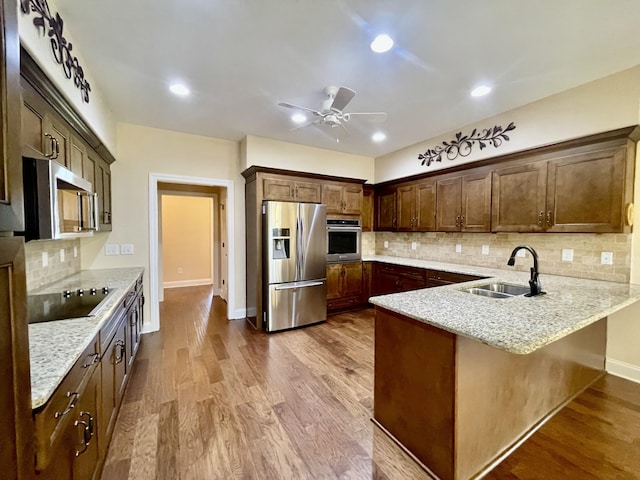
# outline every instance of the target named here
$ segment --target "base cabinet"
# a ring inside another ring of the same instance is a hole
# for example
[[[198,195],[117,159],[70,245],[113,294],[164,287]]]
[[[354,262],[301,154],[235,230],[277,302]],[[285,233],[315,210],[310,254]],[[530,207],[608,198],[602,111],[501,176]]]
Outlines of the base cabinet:
[[[383,263],[376,263],[374,269],[374,276],[375,280],[373,285],[374,295],[380,295],[403,292],[427,287],[426,278],[426,269]]]
[[[350,263],[332,264],[327,265],[327,311],[330,313],[342,310],[346,310],[359,307],[362,301],[363,281],[363,271],[362,262],[354,262]]]

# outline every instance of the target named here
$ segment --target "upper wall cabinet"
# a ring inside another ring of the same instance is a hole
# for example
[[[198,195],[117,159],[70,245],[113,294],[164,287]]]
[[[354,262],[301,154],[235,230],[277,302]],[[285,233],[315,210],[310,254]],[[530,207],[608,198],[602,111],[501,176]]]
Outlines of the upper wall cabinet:
[[[411,185],[401,186],[397,188],[397,205],[396,209],[397,227],[397,231],[435,231],[436,184],[435,180],[430,179]]]
[[[327,207],[327,215],[361,215],[363,200],[363,187],[359,184],[324,183],[322,186],[322,201]]]
[[[0,232],[19,231],[24,230],[23,192],[22,179],[22,162],[20,152],[20,124],[19,45],[16,14],[17,8],[15,1],[3,1],[0,7],[0,26],[2,30],[0,37],[0,112]]]
[[[396,203],[397,193],[396,188],[391,187],[378,190],[376,190],[375,197],[375,230],[382,231],[392,231],[396,229],[397,223],[396,210],[397,206]]]
[[[614,233],[628,230],[626,211],[632,200],[633,162],[633,146],[619,145],[598,145],[592,148],[565,152],[554,159],[496,170],[494,174],[493,231],[525,231]]]
[[[374,191],[373,186],[369,185],[365,185],[363,188],[362,217],[362,232],[368,232],[373,231],[374,227]]]
[[[491,171],[481,172],[437,180],[437,198],[436,231],[444,231],[489,232],[491,219]]]
[[[263,179],[263,191],[265,200],[284,201],[293,201],[311,203],[321,203],[321,183],[301,180],[291,179],[284,177],[271,177]]]

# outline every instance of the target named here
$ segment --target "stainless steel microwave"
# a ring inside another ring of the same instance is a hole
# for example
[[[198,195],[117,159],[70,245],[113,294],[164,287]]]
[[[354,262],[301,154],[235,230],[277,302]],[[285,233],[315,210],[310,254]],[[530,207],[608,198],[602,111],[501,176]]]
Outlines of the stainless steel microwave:
[[[361,225],[359,220],[339,219],[327,219],[327,262],[332,263],[355,261],[361,260]]]
[[[62,165],[52,160],[35,156],[23,157],[24,202],[25,208],[25,236],[27,241],[41,239],[55,239],[74,238],[92,235],[94,231],[98,231],[98,215],[97,194],[93,192],[92,184]]]

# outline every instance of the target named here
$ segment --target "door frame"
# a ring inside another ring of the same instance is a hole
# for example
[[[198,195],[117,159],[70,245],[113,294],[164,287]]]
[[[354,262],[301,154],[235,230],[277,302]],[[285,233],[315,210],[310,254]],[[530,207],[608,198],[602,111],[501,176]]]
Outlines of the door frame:
[[[145,323],[144,333],[160,330],[159,297],[159,287],[160,283],[158,266],[159,256],[158,244],[159,240],[159,207],[158,182],[219,187],[227,188],[226,216],[227,224],[227,249],[229,258],[227,269],[228,296],[227,301],[227,319],[244,318],[243,312],[236,312],[235,283],[235,274],[234,269],[228,266],[235,265],[235,253],[234,242],[230,240],[230,236],[235,232],[234,209],[234,190],[233,181],[213,178],[186,176],[149,172],[149,263],[150,321]]]

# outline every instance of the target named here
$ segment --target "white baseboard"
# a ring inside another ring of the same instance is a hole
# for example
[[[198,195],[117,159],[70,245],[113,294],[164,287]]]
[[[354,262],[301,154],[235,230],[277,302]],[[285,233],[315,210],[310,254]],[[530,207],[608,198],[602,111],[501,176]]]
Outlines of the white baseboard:
[[[222,290],[222,289],[218,287],[214,287],[213,290],[213,295],[216,296],[221,296]]]
[[[246,310],[246,315],[247,317],[251,317],[256,316],[257,312],[257,308],[255,307],[251,307],[247,309]]]
[[[231,320],[245,319],[247,315],[245,314],[247,313],[246,308],[242,308],[238,309],[234,309],[236,310],[233,312],[228,312],[228,319]]]
[[[606,371],[611,374],[640,384],[640,366],[631,364],[613,359],[607,358],[606,363]]]
[[[188,280],[166,282],[163,283],[163,288],[174,288],[194,286],[209,285],[213,283],[212,279],[194,279]]]

